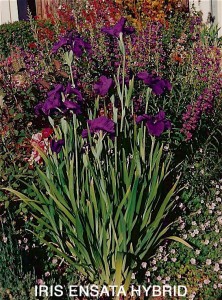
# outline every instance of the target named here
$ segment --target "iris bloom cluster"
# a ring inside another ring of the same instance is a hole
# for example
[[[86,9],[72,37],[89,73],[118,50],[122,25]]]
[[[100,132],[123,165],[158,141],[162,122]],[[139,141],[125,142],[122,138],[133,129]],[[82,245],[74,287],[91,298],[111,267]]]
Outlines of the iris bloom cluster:
[[[59,109],[63,111],[72,110],[76,115],[81,114],[81,106],[83,99],[81,92],[78,89],[71,86],[71,82],[70,84],[69,82],[66,88],[61,84],[54,85],[54,89],[47,93],[48,96],[45,102],[41,102],[37,105],[35,107],[35,111],[36,115],[40,115],[42,113],[48,116],[54,112]],[[75,102],[70,99],[73,94],[75,97]]]
[[[71,110],[76,115],[81,115],[84,103],[82,93],[69,82],[65,88],[62,84],[56,84],[52,90],[48,92],[46,102],[40,102],[35,108],[36,115],[44,114],[48,116],[58,112],[64,113]],[[164,132],[171,129],[171,123],[165,116],[165,112],[161,110],[155,115],[149,115],[145,113],[136,117],[136,123],[138,124],[144,122],[150,135],[158,137]],[[87,139],[89,134],[92,135],[96,134],[102,131],[102,133],[108,135],[112,140],[115,136],[115,122],[106,116],[101,116],[96,118],[86,120],[87,128],[82,130],[82,138]],[[52,52],[56,53],[60,47],[71,47],[73,54],[79,57],[83,54],[83,51],[91,51],[91,46],[87,43],[74,32],[69,32],[56,43],[53,47]],[[143,81],[145,85],[149,87],[155,95],[159,96],[171,90],[172,86],[169,81],[154,74],[149,74],[146,70],[137,74],[136,79]],[[106,97],[115,86],[114,84],[114,80],[102,74],[97,81],[93,84],[93,89],[96,94],[101,97]],[[122,34],[130,34],[134,32],[134,28],[125,26],[126,19],[122,17],[117,24],[110,28],[104,27],[101,30],[112,37],[122,39]],[[59,141],[51,140],[50,143],[52,152],[59,153],[64,145],[64,139],[57,140]]]

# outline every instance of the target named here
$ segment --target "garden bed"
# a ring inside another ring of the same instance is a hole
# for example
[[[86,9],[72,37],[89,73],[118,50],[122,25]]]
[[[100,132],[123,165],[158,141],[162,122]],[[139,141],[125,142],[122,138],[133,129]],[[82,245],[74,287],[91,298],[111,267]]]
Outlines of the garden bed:
[[[47,21],[30,18],[29,22],[21,22],[0,26],[1,37],[0,46],[0,128],[1,218],[0,261],[2,266],[0,274],[0,295],[2,299],[42,299],[35,291],[42,285],[62,285],[65,294],[56,298],[71,299],[65,293],[70,285],[123,285],[127,290],[130,286],[155,285],[161,289],[165,286],[186,286],[187,296],[169,295],[160,299],[221,299],[221,269],[222,181],[221,177],[222,129],[222,66],[221,39],[216,26],[203,24],[200,13],[182,11],[173,0],[168,2],[168,6],[154,5],[152,1],[146,1],[146,6],[132,6],[131,1],[126,5],[88,0],[71,7],[64,5],[48,10]],[[157,299],[155,294],[148,293],[149,299]],[[46,295],[44,299],[55,299]]]

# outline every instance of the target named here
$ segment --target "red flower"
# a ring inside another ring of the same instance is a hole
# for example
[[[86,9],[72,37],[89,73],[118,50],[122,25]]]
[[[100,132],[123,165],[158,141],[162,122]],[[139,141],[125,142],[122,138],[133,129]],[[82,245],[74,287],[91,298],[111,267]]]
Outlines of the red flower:
[[[46,128],[42,129],[42,136],[43,138],[47,138],[53,133],[53,129],[51,128]]]
[[[37,43],[32,42],[30,43],[29,43],[28,47],[31,49],[35,49],[37,47],[36,44]]]

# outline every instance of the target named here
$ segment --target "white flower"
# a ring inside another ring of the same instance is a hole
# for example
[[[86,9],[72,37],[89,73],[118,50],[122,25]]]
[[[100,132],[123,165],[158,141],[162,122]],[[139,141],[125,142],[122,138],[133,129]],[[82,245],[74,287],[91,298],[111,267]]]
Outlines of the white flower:
[[[55,258],[52,259],[52,264],[54,265],[59,261]]]
[[[135,279],[135,273],[132,273],[131,278],[131,279]]]
[[[204,285],[205,283],[206,285],[210,283],[210,280],[209,279],[205,279],[204,281]]]
[[[171,258],[171,261],[176,262],[177,260],[177,258],[173,257],[175,258]]]
[[[7,243],[7,237],[3,235],[3,238],[2,239],[4,243]]]
[[[191,300],[193,300],[195,297],[196,293],[194,291],[193,293],[189,295],[188,299]]]
[[[210,244],[209,243],[209,240],[205,240],[203,243],[206,245]]]
[[[150,277],[150,271],[148,271],[144,274],[148,277]]]
[[[206,261],[206,265],[211,265],[211,259],[207,259]]]
[[[157,269],[157,267],[155,266],[151,269],[154,271],[158,270]]]
[[[179,208],[183,209],[184,208],[184,204],[182,203],[180,203],[179,206]]]
[[[147,267],[147,263],[146,262],[142,262],[141,266],[143,267],[141,268],[146,268]]]
[[[210,209],[211,207],[212,211],[216,206],[216,204],[215,203],[211,203]]]
[[[165,279],[166,281],[170,281],[170,277],[168,275]]]
[[[222,216],[221,216],[217,218],[218,223],[221,225],[222,225]]]
[[[176,250],[175,249],[171,249],[170,253],[171,252],[173,254],[177,253],[176,252]]]
[[[160,277],[159,275],[157,278],[158,281],[161,281],[162,279],[161,275]]]
[[[184,229],[185,227],[185,223],[181,223],[180,228],[180,229]]]
[[[198,249],[196,250],[195,251],[196,255],[199,255],[200,254],[200,250]]]
[[[190,223],[194,226],[197,225],[196,221],[192,221],[192,223]]]
[[[216,263],[214,267],[214,271],[217,272],[221,269],[220,268],[219,263]]]
[[[192,258],[190,261],[191,264],[194,265],[196,264],[196,259]]]

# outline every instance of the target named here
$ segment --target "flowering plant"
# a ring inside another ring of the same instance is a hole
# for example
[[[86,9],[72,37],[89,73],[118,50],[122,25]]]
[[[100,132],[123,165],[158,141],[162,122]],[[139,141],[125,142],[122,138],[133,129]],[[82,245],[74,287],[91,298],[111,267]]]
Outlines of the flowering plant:
[[[39,149],[40,154],[45,163],[46,171],[37,168],[38,175],[44,189],[40,192],[34,183],[32,189],[37,200],[32,199],[17,191],[8,189],[29,205],[40,227],[36,227],[36,235],[47,245],[61,257],[71,264],[90,282],[105,284],[114,283],[118,286],[124,284],[127,290],[133,273],[143,261],[147,261],[155,248],[165,236],[170,224],[165,220],[173,205],[179,177],[167,190],[163,189],[167,177],[170,171],[171,153],[163,155],[163,145],[155,139],[171,129],[171,122],[165,117],[165,112],[161,110],[154,116],[148,114],[148,103],[150,92],[153,86],[149,87],[144,100],[145,104],[144,114],[140,115],[135,111],[132,95],[134,90],[134,79],[130,79],[128,85],[124,84],[126,55],[124,41],[124,23],[122,18],[113,29],[107,29],[102,31],[117,37],[122,58],[122,64],[113,80],[102,76],[94,87],[99,96],[91,107],[84,107],[84,101],[76,91],[73,85],[74,81],[65,88],[62,84],[56,85],[53,90],[49,92],[47,100],[36,107],[36,112],[41,111],[48,116],[57,140],[51,139],[48,155]],[[114,81],[116,93],[110,95],[112,119],[108,115],[104,104],[104,116],[99,116],[100,108],[100,100],[108,93]],[[151,79],[151,83],[160,87],[155,90],[163,92],[171,88],[170,83],[164,79],[159,78]],[[65,57],[65,63],[71,67],[75,53],[71,50]],[[66,102],[78,105],[79,101],[83,112],[73,109],[63,109],[72,106]],[[62,114],[59,124],[55,127],[55,122],[51,116]],[[65,95],[75,94],[76,98],[68,101]],[[175,239],[189,245],[182,240],[171,235],[168,239]],[[39,230],[45,232],[43,237]],[[42,133],[41,138],[46,135]],[[157,83],[152,82],[157,79]]]

